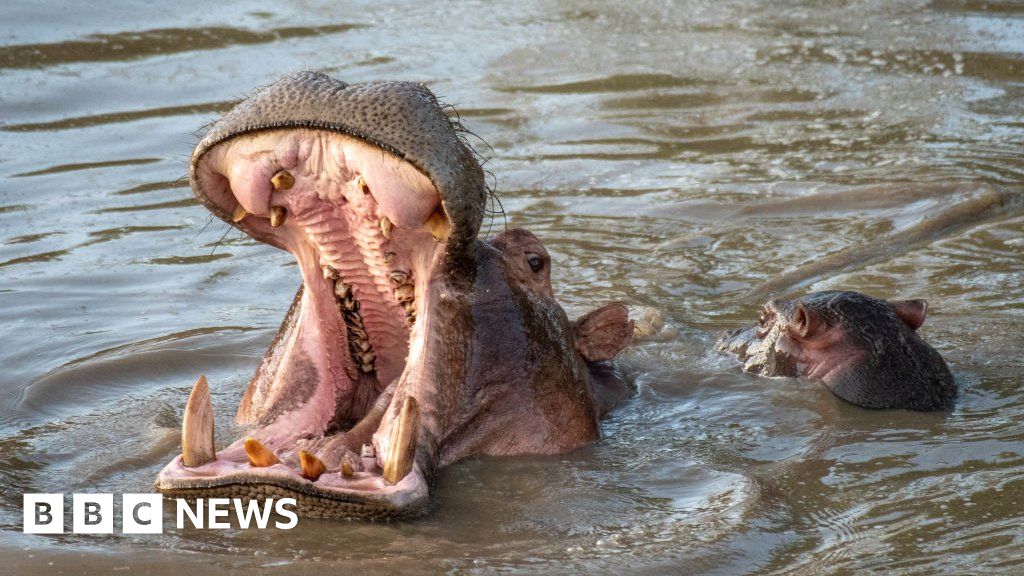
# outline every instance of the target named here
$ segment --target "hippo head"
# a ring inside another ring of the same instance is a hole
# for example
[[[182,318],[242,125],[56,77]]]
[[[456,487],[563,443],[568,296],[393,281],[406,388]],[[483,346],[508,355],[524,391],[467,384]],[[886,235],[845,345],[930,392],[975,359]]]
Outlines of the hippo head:
[[[348,85],[318,73],[290,74],[245,100],[212,126],[191,157],[190,180],[196,196],[217,216],[256,239],[294,254],[303,280],[286,317],[241,401],[236,420],[252,427],[247,436],[216,452],[213,443],[213,424],[206,381],[198,381],[184,411],[182,453],[161,471],[156,487],[177,496],[295,497],[299,513],[314,516],[395,517],[423,509],[435,470],[470,455],[554,454],[571,450],[598,438],[598,417],[628,389],[604,364],[630,341],[633,327],[622,304],[608,304],[572,324],[552,297],[549,255],[536,237],[523,230],[509,230],[488,243],[477,239],[487,195],[482,169],[431,92],[420,84],[393,82]]]
[[[885,301],[856,292],[840,291],[815,292],[791,301],[772,300],[764,304],[758,325],[726,334],[718,344],[720,350],[734,354],[739,358],[745,371],[767,377],[801,377],[821,381],[840,398],[866,408],[899,408],[917,410],[941,410],[950,408],[957,392],[954,380],[943,358],[915,332],[925,321],[926,304],[925,300]]]

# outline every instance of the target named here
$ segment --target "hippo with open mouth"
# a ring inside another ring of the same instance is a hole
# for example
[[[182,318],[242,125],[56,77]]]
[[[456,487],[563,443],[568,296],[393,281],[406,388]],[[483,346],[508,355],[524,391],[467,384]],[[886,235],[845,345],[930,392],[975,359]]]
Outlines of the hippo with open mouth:
[[[739,357],[745,371],[768,377],[800,377],[822,382],[835,394],[846,401],[867,408],[893,408],[924,411],[946,410],[952,407],[957,391],[954,379],[941,355],[921,338],[917,331],[925,319],[927,305],[924,300],[886,301],[851,291],[822,291],[789,301],[770,300],[763,307],[758,325],[729,332],[718,342],[718,349]]]
[[[472,455],[556,454],[572,450],[599,438],[598,419],[631,391],[609,361],[631,341],[634,326],[623,304],[611,303],[571,323],[550,290],[550,257],[539,240],[526,230],[509,230],[488,242],[477,239],[487,196],[483,170],[432,93],[419,83],[387,82],[348,85],[320,73],[305,72],[287,76],[242,102],[211,127],[191,156],[190,178],[193,191],[210,211],[254,238],[295,254],[304,282],[241,401],[236,420],[253,426],[248,436],[216,452],[209,390],[203,377],[195,385],[183,418],[182,452],[160,472],[156,485],[164,494],[187,497],[296,497],[298,513],[309,516],[378,518],[408,515],[423,510],[437,469]]]

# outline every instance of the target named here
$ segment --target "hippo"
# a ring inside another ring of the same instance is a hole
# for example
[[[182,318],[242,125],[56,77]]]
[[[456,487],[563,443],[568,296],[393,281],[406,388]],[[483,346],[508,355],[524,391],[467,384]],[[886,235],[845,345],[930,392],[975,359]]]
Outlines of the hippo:
[[[510,229],[488,241],[478,237],[489,190],[481,167],[460,128],[424,85],[407,82],[374,82],[350,85],[319,72],[289,74],[239,103],[211,126],[191,155],[190,180],[194,195],[216,216],[255,239],[292,253],[303,280],[279,329],[243,395],[235,420],[249,427],[246,435],[217,451],[209,386],[202,376],[194,385],[182,419],[182,452],[157,475],[156,488],[175,497],[295,498],[297,514],[316,517],[391,518],[422,513],[427,507],[437,470],[471,456],[550,455],[574,450],[599,438],[599,419],[632,391],[611,361],[631,341],[634,325],[624,304],[611,302],[572,322],[554,298],[550,282],[551,258],[539,240],[527,230]]]
[[[886,301],[853,291],[821,291],[792,300],[770,300],[763,307],[758,325],[733,331],[724,335],[717,345],[718,350],[735,355],[742,362],[744,371],[768,377],[799,377],[821,382],[839,398],[864,408],[938,411],[950,409],[957,394],[954,378],[940,354],[920,337],[916,330],[924,323],[927,306],[926,300]]]

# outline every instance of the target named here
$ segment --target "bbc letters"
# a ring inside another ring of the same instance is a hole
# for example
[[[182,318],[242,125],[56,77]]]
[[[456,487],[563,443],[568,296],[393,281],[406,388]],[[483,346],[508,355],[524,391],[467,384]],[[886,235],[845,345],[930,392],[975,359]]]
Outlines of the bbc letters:
[[[164,532],[164,504],[169,502],[174,507],[175,527],[179,529],[228,529],[234,526],[244,529],[266,529],[270,527],[278,529],[292,529],[297,525],[296,502],[293,498],[250,500],[231,498],[211,498],[165,500],[161,494],[149,493],[126,493],[121,495],[119,508],[115,508],[114,494],[71,494],[71,532],[77,534],[112,534],[115,530],[115,520],[119,520],[120,532],[126,534],[159,534]],[[23,532],[34,534],[66,534],[65,495],[57,493],[23,494]]]

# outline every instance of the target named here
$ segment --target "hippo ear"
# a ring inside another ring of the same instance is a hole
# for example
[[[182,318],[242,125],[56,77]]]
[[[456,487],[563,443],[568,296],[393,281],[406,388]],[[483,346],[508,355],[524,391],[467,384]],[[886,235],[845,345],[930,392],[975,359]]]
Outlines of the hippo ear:
[[[891,302],[897,314],[912,330],[917,330],[924,322],[926,317],[927,301],[922,299],[895,301]]]
[[[818,332],[823,323],[821,316],[815,311],[805,307],[802,303],[798,303],[792,319],[789,325],[789,331],[796,336],[802,338],[807,338],[812,336]]]
[[[634,330],[634,322],[628,318],[628,310],[622,303],[616,302],[601,307],[586,314],[578,319],[573,325],[576,350],[589,362],[593,362],[611,359],[620,351],[632,341]]]

